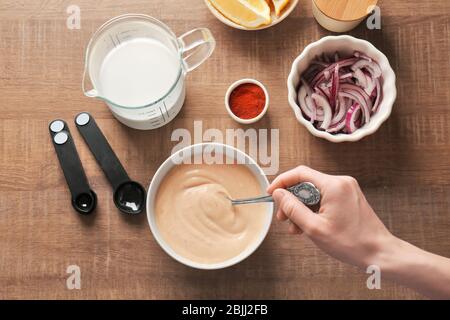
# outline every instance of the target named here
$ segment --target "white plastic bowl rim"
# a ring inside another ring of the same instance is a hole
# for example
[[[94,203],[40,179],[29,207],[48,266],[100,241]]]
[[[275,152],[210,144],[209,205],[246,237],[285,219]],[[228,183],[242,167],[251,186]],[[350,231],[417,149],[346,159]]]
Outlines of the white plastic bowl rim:
[[[345,35],[339,36],[327,36],[306,46],[302,53],[294,60],[287,82],[288,90],[288,100],[290,105],[293,110],[298,121],[303,125],[315,136],[334,142],[357,141],[377,131],[383,122],[387,120],[391,113],[397,95],[396,84],[396,76],[386,56],[368,41]],[[316,129],[311,122],[304,118],[300,108],[297,102],[297,91],[300,81],[300,76],[310,64],[311,60],[317,55],[324,53],[333,53],[337,51],[349,55],[355,51],[359,51],[373,59],[378,63],[382,71],[382,88],[383,96],[377,111],[371,118],[369,123],[350,134],[341,133],[337,134],[333,134]]]
[[[194,155],[204,151],[205,147],[209,150],[213,150],[218,151],[222,150],[228,156],[232,154],[234,160],[239,159],[243,159],[246,166],[250,169],[257,179],[264,191],[269,184],[268,180],[260,166],[249,156],[240,150],[229,145],[211,142],[212,143],[202,143],[191,145],[181,149],[174,153],[159,167],[152,180],[148,189],[147,196],[147,218],[152,233],[157,242],[166,253],[174,259],[187,266],[199,269],[212,270],[225,268],[236,264],[244,260],[257,250],[265,238],[270,228],[273,216],[274,207],[273,203],[269,203],[263,228],[257,240],[251,245],[238,255],[225,261],[218,263],[210,264],[195,262],[180,255],[173,250],[163,239],[158,229],[153,208],[155,198],[161,182],[170,170],[177,165],[174,160],[182,155],[190,154]]]

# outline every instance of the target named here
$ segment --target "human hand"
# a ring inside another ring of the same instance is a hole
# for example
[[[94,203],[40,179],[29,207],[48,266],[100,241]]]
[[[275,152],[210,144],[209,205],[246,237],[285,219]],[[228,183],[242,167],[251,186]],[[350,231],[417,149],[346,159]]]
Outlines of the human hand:
[[[277,177],[268,188],[268,193],[272,194],[278,208],[276,215],[279,220],[291,220],[289,232],[293,234],[305,233],[317,246],[330,255],[342,261],[365,269],[368,265],[377,265],[386,277],[405,285],[429,297],[450,299],[450,259],[427,252],[417,247],[392,235],[377,216],[365,198],[356,180],[347,176],[334,176],[324,174],[304,166],[300,166]],[[321,199],[320,208],[317,215],[285,189],[300,182],[311,182],[321,191]]]
[[[294,169],[284,173],[277,177],[268,188],[267,193],[272,194],[278,209],[276,215],[279,221],[289,220],[293,223],[289,227],[290,234],[300,234],[304,232],[321,250],[340,260],[364,268],[368,266],[383,249],[396,239],[386,228],[377,216],[365,198],[356,180],[352,177],[327,175],[304,166],[300,166]],[[302,203],[293,195],[284,189],[300,182],[311,182],[321,191],[321,201],[320,208],[317,215]]]

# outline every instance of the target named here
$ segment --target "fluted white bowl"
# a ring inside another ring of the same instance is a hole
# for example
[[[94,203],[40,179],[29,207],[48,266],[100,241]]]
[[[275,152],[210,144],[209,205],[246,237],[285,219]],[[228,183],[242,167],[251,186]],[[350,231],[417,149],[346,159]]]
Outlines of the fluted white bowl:
[[[328,36],[321,39],[308,45],[298,57],[294,61],[287,81],[288,91],[288,101],[298,121],[307,128],[309,132],[315,136],[337,143],[342,142],[354,142],[374,133],[378,130],[382,123],[386,121],[390,115],[397,95],[396,84],[396,76],[386,56],[368,41],[345,35],[339,36]],[[382,92],[383,96],[377,111],[373,115],[368,123],[352,133],[348,134],[343,133],[333,134],[315,128],[311,122],[303,116],[297,98],[301,75],[309,66],[312,60],[323,53],[333,54],[337,51],[342,55],[351,55],[354,51],[358,51],[366,55],[376,61],[379,65],[382,71]]]

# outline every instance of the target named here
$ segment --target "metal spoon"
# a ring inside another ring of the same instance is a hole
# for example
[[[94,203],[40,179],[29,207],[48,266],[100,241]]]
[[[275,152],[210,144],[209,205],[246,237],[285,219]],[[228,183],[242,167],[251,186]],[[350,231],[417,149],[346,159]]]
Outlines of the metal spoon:
[[[111,184],[114,191],[113,198],[114,203],[121,212],[132,215],[140,213],[144,210],[146,193],[144,188],[138,183],[131,180],[114,152],[103,134],[97,125],[94,119],[90,114],[83,112],[76,116],[75,120],[76,126]]]
[[[297,197],[299,201],[303,203],[308,206],[312,206],[317,205],[320,201],[321,197],[320,192],[312,183],[308,182],[305,182],[292,186],[286,189]],[[269,195],[259,197],[243,199],[230,199],[233,205],[237,205],[257,203],[266,202],[274,202],[273,197]]]

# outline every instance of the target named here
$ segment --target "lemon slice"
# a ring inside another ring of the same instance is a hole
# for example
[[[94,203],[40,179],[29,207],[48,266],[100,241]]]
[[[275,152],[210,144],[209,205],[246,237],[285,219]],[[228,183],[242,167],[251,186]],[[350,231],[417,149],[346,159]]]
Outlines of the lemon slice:
[[[281,14],[281,12],[286,6],[289,2],[291,0],[272,0],[273,5],[274,5],[276,15],[278,18]]]
[[[249,28],[254,28],[271,23],[270,8],[265,0],[209,0],[212,5],[222,14],[227,18],[236,23]]]

